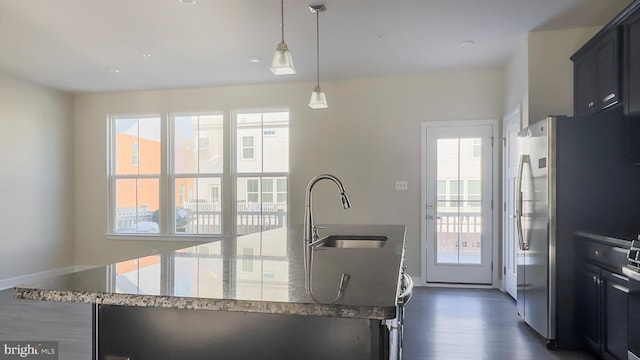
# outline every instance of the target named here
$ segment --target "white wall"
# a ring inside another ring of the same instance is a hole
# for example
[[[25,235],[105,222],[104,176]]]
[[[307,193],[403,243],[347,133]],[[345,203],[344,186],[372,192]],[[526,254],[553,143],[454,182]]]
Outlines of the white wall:
[[[529,33],[528,47],[529,83],[528,89],[529,99],[529,122],[534,122],[549,115],[573,115],[573,64],[570,58],[577,50],[599,31],[601,27],[588,27],[563,30],[537,31]]]
[[[504,114],[508,114],[519,105],[521,106],[522,122],[521,126],[525,127],[528,122],[529,70],[528,37],[523,38],[521,46],[510,57],[505,69],[505,103]]]
[[[354,206],[344,211],[332,183],[319,183],[314,197],[316,221],[320,223],[366,223],[407,224],[409,273],[420,276],[420,122],[427,121],[474,119],[501,119],[504,106],[504,76],[502,71],[480,71],[475,72],[441,73],[418,76],[326,82],[322,84],[328,98],[330,109],[313,111],[306,106],[313,83],[299,83],[177,90],[94,94],[78,95],[75,100],[74,120],[76,200],[76,263],[86,265],[107,263],[148,253],[152,248],[160,251],[176,246],[175,242],[106,240],[107,183],[106,162],[106,118],[109,113],[135,113],[222,110],[227,117],[231,110],[259,107],[288,106],[291,112],[290,139],[290,223],[302,223],[305,187],[310,178],[326,171],[342,179]],[[399,192],[394,191],[395,180],[409,180],[409,191]]]
[[[73,211],[72,132],[72,96],[29,83],[7,75],[0,74],[0,168],[2,172],[0,179],[0,197],[2,201],[0,212],[0,226],[2,230],[0,258],[0,281],[31,274],[74,265]]]

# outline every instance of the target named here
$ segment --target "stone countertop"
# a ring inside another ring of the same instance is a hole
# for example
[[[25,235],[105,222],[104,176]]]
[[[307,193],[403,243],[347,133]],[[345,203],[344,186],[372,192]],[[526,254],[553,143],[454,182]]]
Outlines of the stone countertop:
[[[167,253],[139,258],[17,286],[14,291],[15,297],[24,299],[132,306],[160,307],[283,314],[379,319],[395,318],[405,241],[405,225],[329,225],[326,230],[321,230],[321,236],[332,234],[385,235],[389,238],[381,249],[362,249],[314,248],[312,282],[314,299],[306,292],[302,226],[290,226],[216,241]],[[342,273],[348,274],[349,278],[343,296],[334,304]]]
[[[583,231],[576,231],[574,234],[580,237],[585,238],[602,243],[607,245],[619,247],[627,249],[629,248],[631,243],[632,239],[625,238],[616,236],[597,234],[589,232]]]

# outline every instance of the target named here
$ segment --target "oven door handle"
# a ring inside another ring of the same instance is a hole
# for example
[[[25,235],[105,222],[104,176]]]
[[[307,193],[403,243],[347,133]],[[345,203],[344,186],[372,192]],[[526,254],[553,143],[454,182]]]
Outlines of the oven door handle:
[[[414,284],[412,278],[409,274],[403,272],[402,274],[402,278],[404,281],[406,285],[405,284],[406,287],[402,294],[399,295],[398,298],[404,304],[409,300],[407,299],[411,296],[414,286]]]
[[[636,281],[640,281],[640,273],[637,272],[625,266],[622,267],[622,272],[631,279],[635,280]]]

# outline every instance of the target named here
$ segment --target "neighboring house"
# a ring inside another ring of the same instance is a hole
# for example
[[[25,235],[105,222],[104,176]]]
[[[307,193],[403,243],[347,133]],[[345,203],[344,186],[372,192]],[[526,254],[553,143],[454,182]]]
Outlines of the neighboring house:
[[[273,228],[284,225],[287,208],[287,186],[289,133],[288,113],[283,112],[238,114],[235,130],[236,140],[236,189],[237,233],[243,234],[259,230],[262,225]],[[172,142],[173,168],[174,203],[176,207],[176,232],[215,234],[221,233],[222,191],[222,176],[224,172],[224,137],[222,115],[202,115],[198,116],[175,116]],[[161,140],[159,118],[143,119],[117,119],[115,138],[115,173],[121,175],[159,175],[151,178],[116,179],[116,232],[159,232],[158,228],[146,226],[147,222],[159,223],[159,216],[156,212],[160,207]],[[180,208],[188,210],[188,215],[183,224],[178,224],[183,218]]]

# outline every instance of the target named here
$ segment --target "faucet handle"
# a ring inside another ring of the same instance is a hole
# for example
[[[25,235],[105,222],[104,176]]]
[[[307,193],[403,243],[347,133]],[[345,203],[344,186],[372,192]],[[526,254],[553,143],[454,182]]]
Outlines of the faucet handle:
[[[318,230],[322,230],[326,229],[326,226],[315,226],[314,224],[313,229],[313,240],[319,239],[320,235],[319,236]]]

